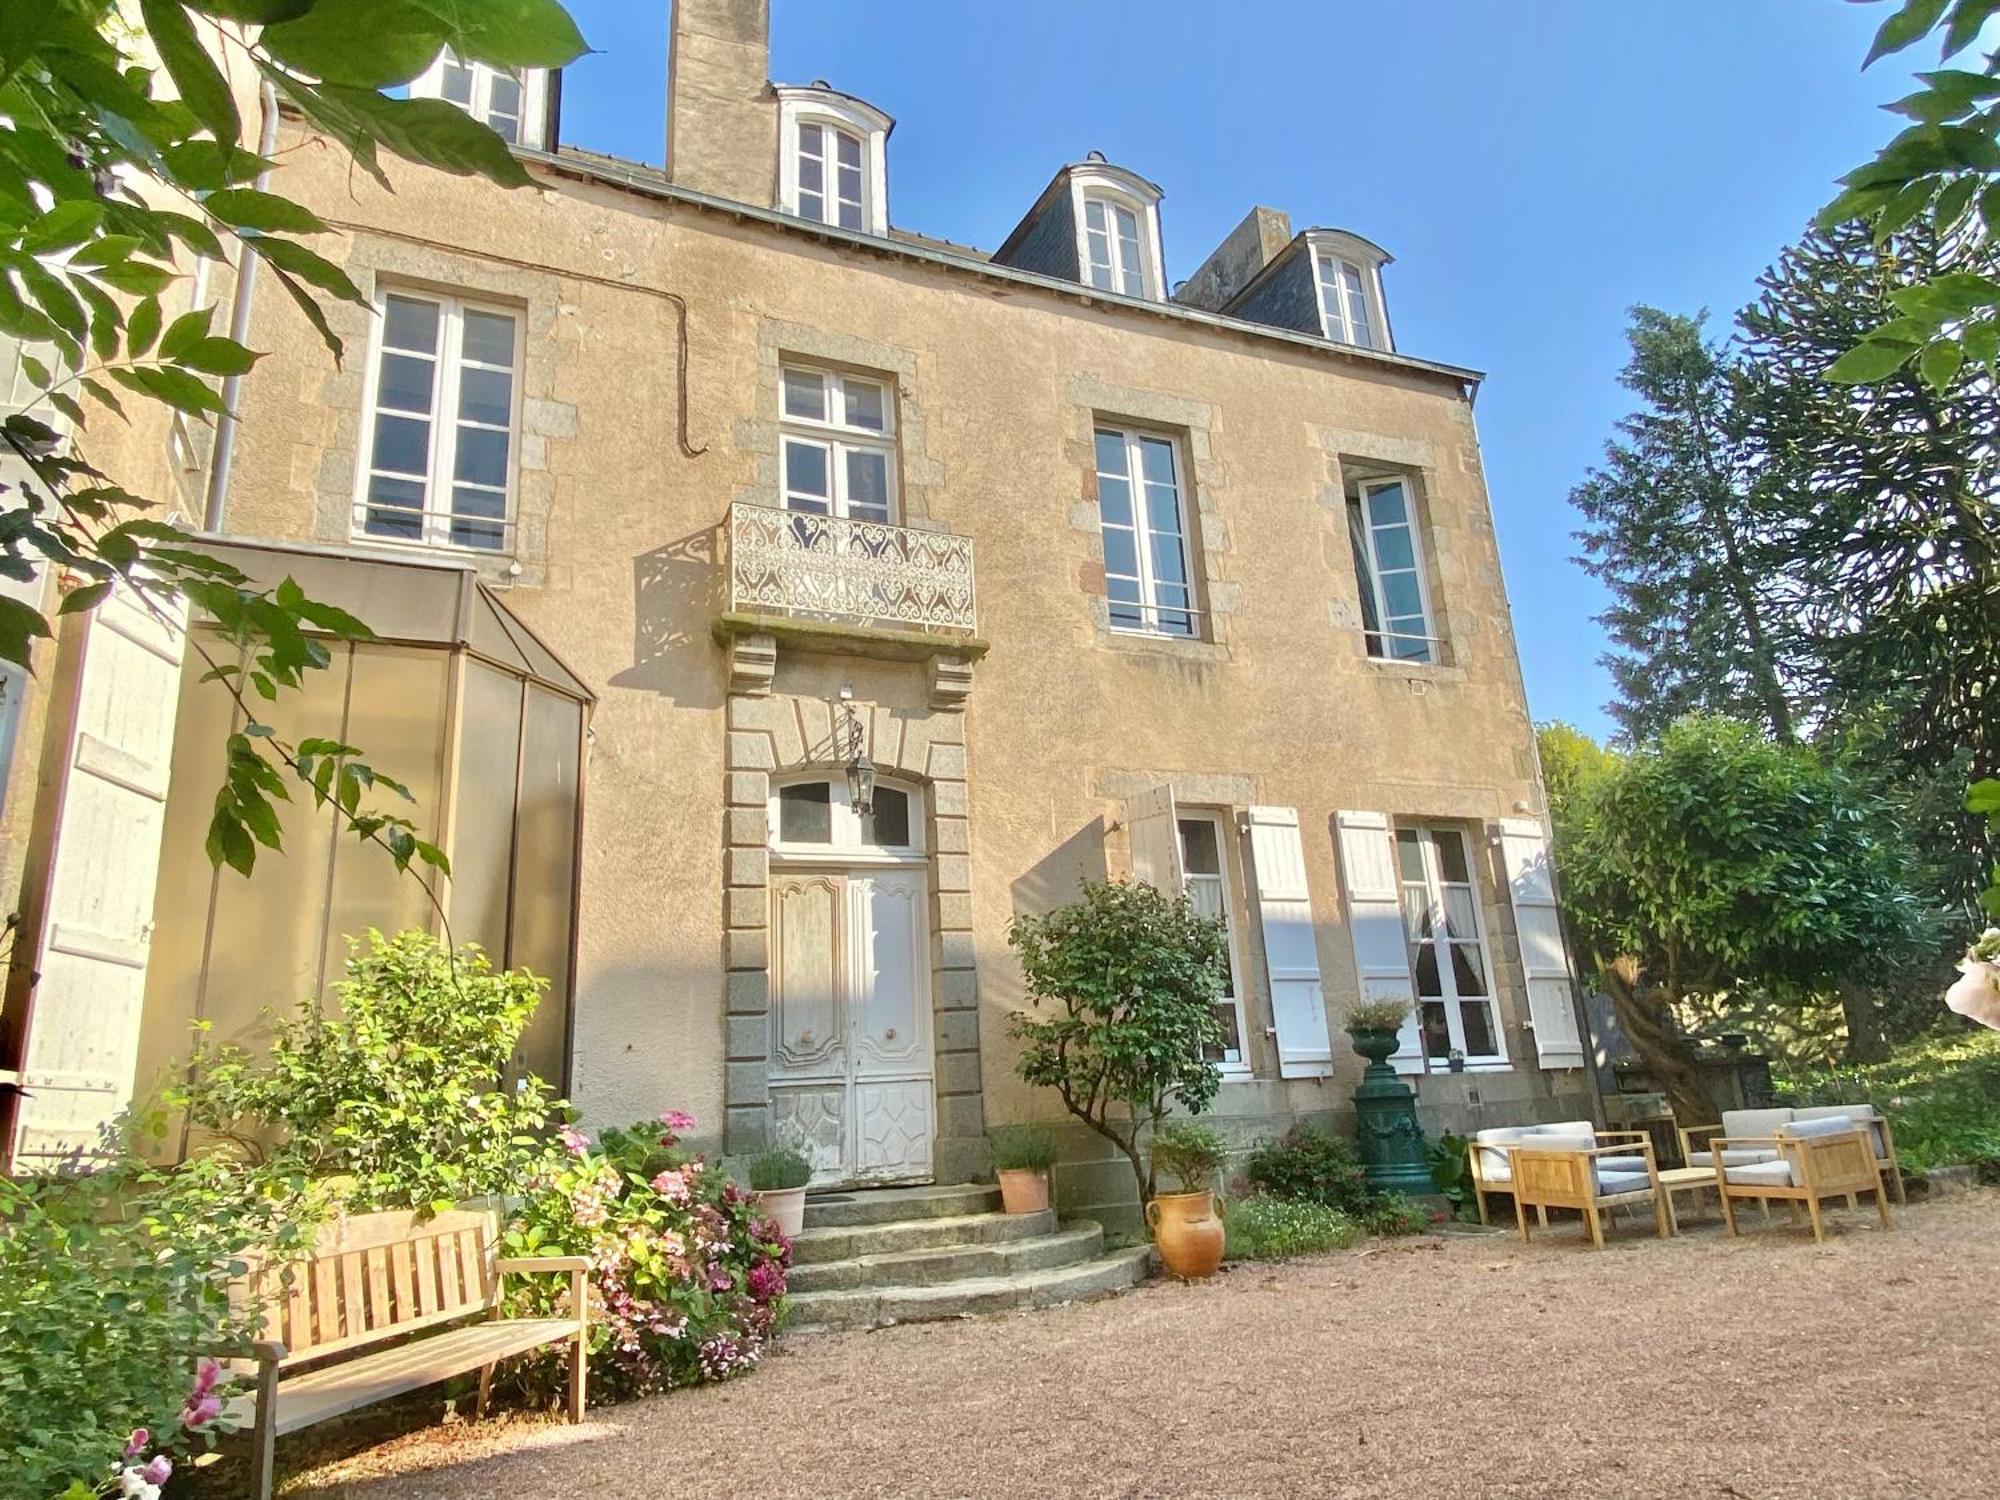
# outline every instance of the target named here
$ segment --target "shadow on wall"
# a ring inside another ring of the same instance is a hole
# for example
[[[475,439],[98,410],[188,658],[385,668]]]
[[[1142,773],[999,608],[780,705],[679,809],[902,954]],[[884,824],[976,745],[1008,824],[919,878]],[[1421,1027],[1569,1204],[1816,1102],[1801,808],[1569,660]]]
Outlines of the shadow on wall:
[[[722,696],[713,650],[688,650],[708,646],[707,625],[727,607],[722,526],[718,524],[634,557],[634,622],[633,665],[610,678],[612,685],[660,694],[685,707],[712,708],[721,706]]]
[[[1011,887],[1013,912],[1039,914],[1080,899],[1085,881],[1101,882],[1109,878],[1104,843],[1106,829],[1102,816],[1084,825],[1014,881]]]

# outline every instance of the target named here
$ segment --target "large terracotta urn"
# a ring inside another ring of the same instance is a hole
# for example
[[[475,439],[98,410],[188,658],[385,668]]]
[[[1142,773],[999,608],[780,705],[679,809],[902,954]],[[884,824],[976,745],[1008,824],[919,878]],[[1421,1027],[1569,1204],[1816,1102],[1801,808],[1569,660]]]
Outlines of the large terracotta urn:
[[[1156,1248],[1167,1274],[1190,1280],[1214,1276],[1223,1259],[1225,1239],[1224,1225],[1215,1212],[1212,1190],[1161,1195],[1146,1204],[1146,1220],[1153,1233]]]

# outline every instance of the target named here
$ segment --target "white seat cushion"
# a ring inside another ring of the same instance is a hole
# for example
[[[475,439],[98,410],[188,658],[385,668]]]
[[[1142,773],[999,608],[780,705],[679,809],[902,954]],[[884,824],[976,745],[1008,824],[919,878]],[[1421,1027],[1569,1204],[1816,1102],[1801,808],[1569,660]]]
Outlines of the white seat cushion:
[[[1725,1168],[1781,1160],[1780,1153],[1772,1148],[1723,1148],[1722,1155]],[[1713,1158],[1711,1152],[1699,1151],[1689,1165],[1700,1166],[1711,1166]]]
[[[1775,1135],[1778,1127],[1791,1122],[1795,1112],[1788,1107],[1758,1109],[1726,1110],[1721,1113],[1722,1135],[1732,1138],[1766,1138]]]
[[[1507,1152],[1501,1147],[1519,1140],[1528,1133],[1528,1127],[1509,1127],[1488,1128],[1477,1131],[1473,1139],[1479,1148],[1480,1177],[1487,1182],[1504,1181],[1510,1178],[1510,1167]]]
[[[1642,1175],[1646,1174],[1646,1162],[1644,1156],[1608,1156],[1597,1159],[1598,1171],[1603,1172],[1638,1173]]]
[[[1732,1184],[1786,1187],[1794,1185],[1791,1165],[1783,1159],[1725,1168],[1725,1179]]]
[[[1531,1134],[1555,1134],[1565,1136],[1588,1135],[1594,1136],[1594,1128],[1591,1122],[1586,1120],[1540,1124],[1526,1127]]]

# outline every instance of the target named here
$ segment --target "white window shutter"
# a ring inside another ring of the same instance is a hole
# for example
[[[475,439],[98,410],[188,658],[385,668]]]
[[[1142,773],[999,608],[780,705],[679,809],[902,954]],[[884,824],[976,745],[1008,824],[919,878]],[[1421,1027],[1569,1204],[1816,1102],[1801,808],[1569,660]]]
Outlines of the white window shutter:
[[[1297,813],[1291,808],[1251,807],[1246,814],[1271,996],[1281,1078],[1328,1076],[1333,1071],[1331,1045]]]
[[[1171,896],[1179,896],[1185,888],[1175,802],[1171,787],[1164,783],[1126,801],[1125,812],[1134,881],[1150,885]]]
[[[1410,970],[1408,943],[1403,919],[1396,850],[1388,816],[1377,811],[1338,811],[1336,819],[1341,869],[1361,1000],[1401,1000],[1413,1007],[1399,1032],[1399,1048],[1390,1060],[1397,1073],[1414,1074],[1425,1072],[1421,1032],[1414,1009],[1414,985]]]
[[[1532,1021],[1540,1064],[1545,1069],[1584,1067],[1585,1051],[1576,1021],[1571,968],[1568,961],[1553,881],[1549,849],[1542,823],[1532,819],[1502,819],[1500,829],[1504,866],[1511,896]]]
[[[158,601],[164,621],[121,585],[99,604],[91,621],[79,688],[75,736],[66,750],[70,764],[35,964],[37,978],[22,1068],[23,1091],[11,1153],[18,1170],[52,1169],[75,1152],[97,1155],[102,1133],[130,1103],[140,1063],[139,1038],[185,644],[186,603]]]

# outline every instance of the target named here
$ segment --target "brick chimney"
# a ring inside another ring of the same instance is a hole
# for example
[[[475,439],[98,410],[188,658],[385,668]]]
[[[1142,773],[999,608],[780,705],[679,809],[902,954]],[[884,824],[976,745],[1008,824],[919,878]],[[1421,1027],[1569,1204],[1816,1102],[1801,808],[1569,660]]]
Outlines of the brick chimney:
[[[666,171],[670,181],[693,190],[761,207],[773,207],[778,173],[777,143],[778,105],[769,85],[769,0],[673,0],[668,70]]]
[[[1290,217],[1280,210],[1256,206],[1176,293],[1174,301],[1208,311],[1218,311],[1259,273],[1292,239]]]

